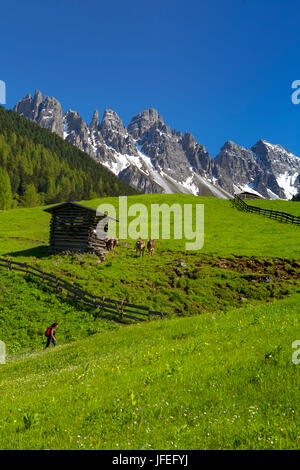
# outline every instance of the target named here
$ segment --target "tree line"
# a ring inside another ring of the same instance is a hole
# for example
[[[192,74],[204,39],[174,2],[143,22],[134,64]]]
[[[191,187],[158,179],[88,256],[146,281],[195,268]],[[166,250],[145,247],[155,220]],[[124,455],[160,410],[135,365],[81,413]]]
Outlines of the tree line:
[[[136,194],[138,192],[119,179],[107,169],[95,161],[88,155],[50,131],[41,127],[12,111],[0,107],[0,209],[8,209],[19,206],[30,207],[45,204],[49,204],[73,200],[81,200],[99,197]]]

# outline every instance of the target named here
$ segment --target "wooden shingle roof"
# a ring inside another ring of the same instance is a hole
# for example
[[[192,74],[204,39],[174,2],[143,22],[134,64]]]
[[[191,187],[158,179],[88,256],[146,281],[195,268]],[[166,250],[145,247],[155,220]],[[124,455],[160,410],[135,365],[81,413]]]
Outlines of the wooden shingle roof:
[[[62,208],[67,207],[71,207],[83,209],[87,211],[93,212],[95,215],[100,216],[105,216],[106,214],[96,209],[85,206],[82,205],[77,203],[71,202],[66,202],[44,209],[44,211],[52,214],[53,213]],[[106,216],[110,219],[118,222],[119,220],[109,216]]]

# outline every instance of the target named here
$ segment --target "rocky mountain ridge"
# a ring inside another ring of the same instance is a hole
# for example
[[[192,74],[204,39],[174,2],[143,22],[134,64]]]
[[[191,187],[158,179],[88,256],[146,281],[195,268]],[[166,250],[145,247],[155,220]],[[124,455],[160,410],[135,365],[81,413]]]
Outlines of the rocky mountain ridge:
[[[63,114],[61,105],[54,97],[42,96],[41,91],[36,91],[34,98],[29,94],[15,105],[14,110],[27,118],[56,133],[91,156],[100,163],[108,168],[121,179],[144,193],[164,192],[169,193],[182,193],[227,198],[237,192],[246,190],[257,193],[264,197],[274,199],[289,199],[300,190],[300,159],[279,145],[274,145],[260,139],[252,148],[248,149],[229,141],[224,144],[216,158],[212,159],[204,146],[197,142],[192,134],[170,129],[156,110],[152,108],[145,110],[133,117],[126,129],[116,111],[105,109],[101,122],[98,111],[95,111],[91,123],[87,124],[77,111],[69,110]]]

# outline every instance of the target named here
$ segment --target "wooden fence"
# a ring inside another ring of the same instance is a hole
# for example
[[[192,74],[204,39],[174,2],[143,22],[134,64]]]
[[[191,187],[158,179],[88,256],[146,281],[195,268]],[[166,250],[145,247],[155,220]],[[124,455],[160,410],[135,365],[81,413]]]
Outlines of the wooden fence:
[[[241,210],[247,212],[254,213],[268,217],[274,219],[283,223],[288,223],[298,225],[300,225],[300,217],[289,214],[284,212],[276,211],[268,209],[261,208],[246,204],[239,196],[235,195],[233,202],[234,206]]]
[[[74,283],[67,282],[61,278],[29,265],[25,263],[20,263],[4,258],[0,258],[0,267],[5,268],[10,271],[12,270],[19,271],[37,278],[44,283],[55,289],[57,293],[65,291],[74,300],[85,303],[87,305],[96,309],[97,311],[97,315],[99,315],[103,312],[116,316],[120,321],[124,318],[140,321],[150,320],[153,317],[165,318],[166,313],[151,310],[150,308],[143,306],[139,306],[122,301],[114,300],[104,297],[97,296],[87,292]]]

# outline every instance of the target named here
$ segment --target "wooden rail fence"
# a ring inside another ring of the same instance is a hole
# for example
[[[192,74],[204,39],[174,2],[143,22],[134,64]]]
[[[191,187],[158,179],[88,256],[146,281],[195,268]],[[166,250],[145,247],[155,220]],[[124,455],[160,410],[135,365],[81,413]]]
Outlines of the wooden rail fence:
[[[104,297],[97,296],[82,289],[75,284],[66,281],[59,277],[29,265],[26,263],[20,263],[4,258],[0,258],[0,266],[10,271],[13,270],[23,272],[26,274],[32,275],[49,286],[56,289],[56,292],[61,292],[66,291],[70,297],[74,300],[83,302],[87,305],[96,309],[99,316],[103,312],[116,316],[120,319],[127,318],[133,320],[143,321],[148,320],[154,316],[162,318],[167,314],[163,312],[154,311],[147,307],[143,306],[139,306],[122,301],[114,300]]]
[[[266,209],[253,206],[246,204],[239,196],[235,195],[233,202],[234,206],[241,210],[247,212],[254,213],[268,217],[276,220],[283,223],[287,223],[294,224],[300,226],[300,217],[296,216],[283,212]]]

